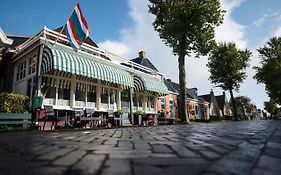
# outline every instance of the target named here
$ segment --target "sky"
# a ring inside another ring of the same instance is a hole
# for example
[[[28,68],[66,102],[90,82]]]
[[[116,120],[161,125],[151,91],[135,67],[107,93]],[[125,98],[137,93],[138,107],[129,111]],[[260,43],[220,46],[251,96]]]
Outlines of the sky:
[[[164,76],[178,83],[178,67],[177,58],[159,37],[158,33],[154,31],[152,24],[155,18],[152,14],[148,13],[149,0],[80,0],[80,5],[87,21],[93,33],[90,37],[97,43],[99,47],[110,51],[130,59],[137,57],[140,50],[145,51],[147,57]],[[269,99],[267,95],[263,84],[259,84],[252,78],[255,72],[251,67],[260,65],[260,60],[259,55],[256,49],[264,46],[271,37],[281,35],[281,0],[221,0],[221,6],[226,12],[224,19],[223,24],[215,29],[216,33],[215,39],[219,42],[235,42],[239,49],[248,49],[253,53],[251,58],[250,65],[247,69],[247,77],[241,86],[238,92],[234,93],[235,96],[247,96],[258,106],[256,107],[263,109],[263,102]],[[46,1],[30,0],[2,0],[0,8],[0,26],[5,33],[19,35],[32,36],[42,30],[44,26],[54,29],[65,24],[74,7],[76,0],[50,0]],[[210,75],[206,66],[207,62],[207,57],[194,58],[194,56],[186,57],[186,74],[187,88],[197,87],[199,95],[208,94],[212,88],[216,95],[222,94],[222,89],[215,87],[208,79]],[[229,98],[229,93],[226,92]]]

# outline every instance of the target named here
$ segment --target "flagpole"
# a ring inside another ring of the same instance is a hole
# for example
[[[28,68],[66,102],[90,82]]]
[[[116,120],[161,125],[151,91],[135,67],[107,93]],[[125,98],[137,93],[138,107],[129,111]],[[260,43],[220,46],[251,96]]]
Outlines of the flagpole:
[[[58,36],[53,44],[55,46],[57,42],[61,36],[63,31],[64,30],[66,25],[63,25],[62,29],[60,31]],[[79,1],[80,0],[76,0],[74,7],[70,14],[70,15],[67,19],[66,22],[69,18],[74,11],[76,6]]]

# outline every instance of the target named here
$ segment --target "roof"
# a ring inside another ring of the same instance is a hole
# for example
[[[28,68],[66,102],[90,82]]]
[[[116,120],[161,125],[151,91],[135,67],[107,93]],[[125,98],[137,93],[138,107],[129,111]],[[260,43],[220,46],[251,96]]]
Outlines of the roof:
[[[141,57],[138,57],[131,60],[132,61],[136,63],[149,68],[158,72],[158,71],[154,65],[149,61],[149,59]]]
[[[220,96],[215,96],[217,102],[221,110],[222,109],[223,110],[224,109],[225,101],[225,96],[223,95],[218,95]]]
[[[205,94],[207,95],[203,95],[197,96],[200,98],[201,98],[210,103],[211,101],[211,94]]]
[[[22,44],[30,38],[29,36],[25,36],[15,35],[7,35],[8,38],[13,40],[13,44],[12,42],[11,47],[15,47],[21,45]]]
[[[180,88],[179,84],[172,81],[170,80],[172,79],[164,79],[164,82],[167,87],[169,91],[179,94],[179,90]],[[191,89],[186,88],[186,90],[187,98],[196,99],[196,94],[194,92],[195,89],[197,90],[197,88],[193,88]]]

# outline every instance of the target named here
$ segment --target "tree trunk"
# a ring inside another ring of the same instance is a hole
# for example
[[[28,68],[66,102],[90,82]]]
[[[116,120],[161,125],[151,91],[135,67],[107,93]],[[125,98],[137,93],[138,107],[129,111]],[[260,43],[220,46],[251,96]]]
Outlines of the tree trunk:
[[[231,100],[233,109],[234,116],[236,121],[238,120],[237,111],[237,110],[236,106],[235,101],[232,90],[229,90],[231,96]]]
[[[184,123],[186,122],[189,123],[189,120],[187,116],[186,96],[186,82],[185,65],[185,54],[179,54],[178,60],[179,66],[179,84],[180,88],[179,93],[179,111],[178,111],[180,116],[181,122]]]

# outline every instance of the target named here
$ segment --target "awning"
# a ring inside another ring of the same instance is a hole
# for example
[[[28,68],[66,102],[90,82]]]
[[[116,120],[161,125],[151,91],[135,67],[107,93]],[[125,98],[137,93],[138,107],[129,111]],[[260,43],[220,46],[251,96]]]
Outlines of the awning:
[[[134,76],[134,89],[138,91],[146,91],[155,92],[161,94],[168,94],[168,90],[164,82],[160,81],[156,79],[145,76],[137,75],[139,76]]]
[[[60,49],[59,47],[47,46],[44,48],[41,69],[41,73],[46,74],[52,71],[58,71],[76,75],[83,76],[91,78],[118,84],[122,85],[126,87],[133,87],[133,77],[127,72],[118,68],[98,62],[90,58],[87,58],[84,56],[76,54],[72,54],[64,49]]]

